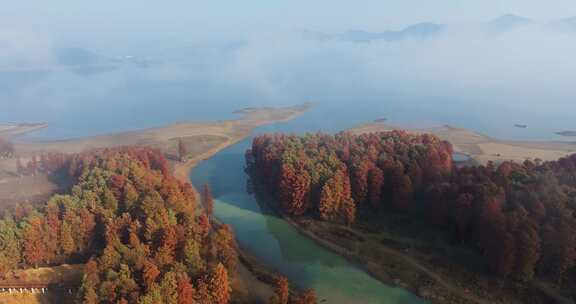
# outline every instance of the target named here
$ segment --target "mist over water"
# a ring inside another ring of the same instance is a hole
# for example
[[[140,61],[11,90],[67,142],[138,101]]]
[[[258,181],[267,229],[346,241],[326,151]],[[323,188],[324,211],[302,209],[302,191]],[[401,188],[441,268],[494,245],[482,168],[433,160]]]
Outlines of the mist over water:
[[[249,106],[289,105],[309,101],[314,101],[323,112],[308,124],[313,129],[330,129],[333,120],[365,122],[384,117],[390,121],[418,125],[448,124],[476,129],[496,137],[523,139],[564,139],[551,133],[556,131],[576,129],[572,116],[576,108],[576,91],[571,80],[576,64],[570,57],[576,52],[576,32],[554,31],[535,24],[498,32],[488,31],[481,25],[452,25],[432,37],[403,39],[396,41],[374,40],[362,43],[340,39],[309,39],[296,30],[280,31],[254,31],[232,38],[185,40],[164,38],[161,45],[149,41],[150,48],[134,48],[85,42],[92,47],[85,50],[103,58],[122,58],[135,54],[139,60],[147,60],[145,66],[124,62],[109,64],[103,69],[64,65],[58,61],[55,50],[63,45],[44,38],[34,43],[13,33],[0,35],[0,43],[9,47],[0,51],[4,56],[0,63],[0,122],[48,122],[51,127],[32,135],[41,138],[67,138],[157,126],[177,121],[230,119],[234,110]],[[514,128],[514,124],[528,124],[528,129]],[[28,33],[22,37],[35,37]]]

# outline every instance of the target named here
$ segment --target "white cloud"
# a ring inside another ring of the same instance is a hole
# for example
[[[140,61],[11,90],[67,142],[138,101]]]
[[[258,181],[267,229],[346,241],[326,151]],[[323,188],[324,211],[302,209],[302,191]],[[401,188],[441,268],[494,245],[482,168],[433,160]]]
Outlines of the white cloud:
[[[8,28],[0,29],[0,70],[11,69],[21,69],[43,67],[54,65],[54,60],[52,50],[52,41],[47,35],[41,34],[35,32]]]

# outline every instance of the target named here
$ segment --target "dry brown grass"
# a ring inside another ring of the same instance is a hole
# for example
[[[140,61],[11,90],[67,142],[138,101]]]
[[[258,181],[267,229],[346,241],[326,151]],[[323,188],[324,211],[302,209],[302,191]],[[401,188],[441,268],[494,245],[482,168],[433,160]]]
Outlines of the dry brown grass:
[[[39,174],[35,176],[11,177],[6,177],[0,178],[0,208],[7,208],[12,207],[19,203],[29,203],[33,204],[44,201],[50,197],[54,193],[62,189],[60,187],[57,183],[55,183],[44,174]]]
[[[73,303],[74,297],[69,295],[53,293],[41,294],[29,294],[24,293],[22,294],[0,294],[0,304],[52,304],[59,303],[57,304]]]
[[[67,264],[57,266],[33,268],[22,270],[17,270],[12,272],[4,279],[0,281],[0,287],[13,285],[17,286],[29,284],[32,285],[47,285],[55,283],[60,283],[65,285],[78,283],[82,278],[84,264],[75,264],[71,265]]]

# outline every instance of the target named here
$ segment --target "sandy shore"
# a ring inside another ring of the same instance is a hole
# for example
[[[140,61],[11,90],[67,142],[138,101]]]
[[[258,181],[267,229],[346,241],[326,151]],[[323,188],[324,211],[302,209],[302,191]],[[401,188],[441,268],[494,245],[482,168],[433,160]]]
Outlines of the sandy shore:
[[[407,129],[397,125],[379,122],[375,122],[362,125],[350,130],[353,134],[387,131],[398,129],[420,134],[425,133],[433,134],[452,143],[454,147],[455,152],[464,153],[483,165],[489,161],[500,162],[509,160],[513,161],[522,162],[527,159],[533,160],[540,159],[545,161],[556,160],[560,158],[571,154],[576,153],[576,142],[533,141],[519,141],[499,139],[493,138],[472,130],[444,125],[446,126],[417,129]]]
[[[192,137],[207,136],[221,137],[226,141],[231,141],[248,136],[254,128],[262,125],[289,120],[301,114],[310,108],[310,103],[296,106],[280,108],[258,108],[242,111],[240,119],[211,122],[181,122],[161,127],[75,139],[50,141],[44,141],[14,140],[16,152],[20,154],[31,154],[45,152],[77,153],[91,149],[130,145],[137,145],[157,147],[168,153],[175,153],[175,141]],[[198,155],[206,151],[196,151]]]
[[[303,113],[310,108],[312,104],[302,104],[297,106],[278,108],[265,107],[245,109],[238,111],[239,119],[213,122],[181,122],[161,127],[82,138],[66,140],[48,141],[40,141],[23,139],[17,136],[47,127],[47,124],[10,124],[0,125],[0,137],[10,138],[14,145],[16,153],[24,164],[33,156],[46,152],[77,153],[93,149],[132,145],[149,146],[160,149],[168,156],[175,175],[183,181],[189,181],[189,172],[198,162],[211,156],[221,150],[249,136],[254,128],[262,125],[290,120]],[[16,158],[10,159],[0,159],[0,206],[8,206],[22,202],[33,202],[41,201],[49,196],[60,187],[54,184],[47,178],[40,174],[35,178],[19,178],[16,173]],[[177,147],[179,139],[183,141],[187,147],[188,153],[187,161],[183,163],[175,160],[177,153]]]
[[[0,124],[0,137],[6,138],[10,138],[27,133],[35,131],[39,129],[45,128],[49,125],[45,123],[23,123],[21,124]]]

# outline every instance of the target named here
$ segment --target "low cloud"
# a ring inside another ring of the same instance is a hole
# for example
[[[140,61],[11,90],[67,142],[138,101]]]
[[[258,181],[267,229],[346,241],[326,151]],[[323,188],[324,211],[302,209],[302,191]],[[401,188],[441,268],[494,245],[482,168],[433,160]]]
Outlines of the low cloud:
[[[50,66],[54,64],[54,56],[52,52],[52,41],[50,37],[46,35],[31,31],[26,31],[8,28],[0,29],[0,71],[11,70],[17,70]]]
[[[107,106],[129,112],[142,107],[138,103],[145,103],[147,109],[179,108],[184,100],[188,107],[206,107],[227,102],[261,104],[287,104],[305,101],[350,104],[370,103],[376,110],[433,113],[449,120],[455,117],[468,121],[491,115],[491,121],[510,126],[510,121],[534,124],[544,120],[553,128],[575,128],[568,124],[570,114],[576,110],[576,90],[572,80],[576,67],[576,61],[571,59],[576,52],[576,33],[549,31],[539,26],[528,26],[500,33],[490,32],[475,26],[452,26],[431,38],[359,43],[335,39],[321,41],[306,39],[298,31],[255,33],[241,42],[223,46],[203,46],[184,48],[163,58],[161,52],[155,52],[155,64],[147,68],[125,67],[88,76],[69,70],[47,75],[19,85],[20,90],[10,95],[4,92],[1,100],[18,102],[12,107],[16,114],[35,106],[41,112],[51,113],[84,107],[95,110]],[[0,32],[0,46],[0,66],[28,67],[54,65],[50,40],[29,34],[22,36]],[[161,100],[150,99],[175,93]]]

